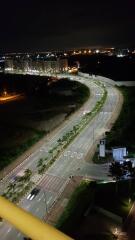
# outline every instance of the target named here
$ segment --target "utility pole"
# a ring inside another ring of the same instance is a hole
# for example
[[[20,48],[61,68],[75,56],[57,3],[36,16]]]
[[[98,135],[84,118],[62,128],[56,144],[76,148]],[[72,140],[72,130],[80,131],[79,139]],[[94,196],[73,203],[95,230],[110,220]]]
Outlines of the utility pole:
[[[46,193],[44,191],[44,200],[45,204],[46,214],[48,214],[47,202],[46,197]]]

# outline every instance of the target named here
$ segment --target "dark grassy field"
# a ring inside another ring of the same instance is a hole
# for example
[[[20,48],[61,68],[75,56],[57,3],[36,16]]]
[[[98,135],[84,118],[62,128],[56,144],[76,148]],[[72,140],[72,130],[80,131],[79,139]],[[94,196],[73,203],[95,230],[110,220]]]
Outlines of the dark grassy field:
[[[132,206],[135,196],[134,192],[135,190],[135,180],[128,180],[126,181],[121,181],[114,183],[90,182],[91,183],[86,182],[82,182],[76,189],[72,195],[63,213],[60,217],[56,226],[59,229],[69,235],[75,239],[82,240],[86,239],[95,240],[103,239],[110,240],[115,238],[111,231],[111,225],[117,224],[117,221],[108,218],[101,214],[101,215],[96,211],[94,207],[97,206],[109,211],[121,217],[125,220]]]
[[[7,89],[9,93],[15,92],[24,93],[24,98],[15,101],[7,102],[3,104],[0,104],[0,164],[0,170],[2,169],[10,163],[17,157],[21,154],[45,135],[48,131],[52,130],[50,126],[53,119],[58,118],[57,125],[60,121],[61,116],[67,117],[73,112],[77,109],[86,101],[89,96],[89,89],[83,85],[79,83],[67,80],[62,79],[58,81],[55,79],[41,78],[39,77],[32,79],[32,76],[26,76],[10,76],[7,77],[5,76],[6,79],[4,83],[4,77],[0,78],[1,89]],[[17,82],[20,80],[21,88]],[[8,81],[10,81],[9,87],[8,85]],[[14,78],[15,77],[15,81],[13,84]],[[23,82],[23,77],[24,79],[24,85]]]
[[[133,201],[135,197],[134,193],[135,189],[135,181],[133,178],[132,180],[128,180],[118,181],[114,183],[110,183],[98,184],[96,189],[95,200],[95,204],[111,212],[116,214],[116,215],[120,216],[124,219],[126,219],[127,216],[132,205]],[[130,197],[132,201],[128,202]]]
[[[122,93],[124,97],[124,101],[122,109],[120,114],[114,125],[109,133],[106,133],[106,145],[107,149],[112,149],[112,147],[127,147],[127,149],[129,153],[129,157],[134,157],[135,155],[135,123],[135,112],[134,108],[135,104],[135,87],[120,87],[119,89]],[[107,162],[111,162],[112,160],[112,154],[106,154],[106,157],[104,158],[99,158],[98,156],[98,152],[96,152],[93,158],[93,162],[96,163],[101,164]]]
[[[71,56],[69,59],[69,64],[72,66],[74,62],[79,61],[81,67],[80,71],[87,73],[99,75],[107,77],[112,79],[116,81],[135,81],[134,67],[135,61],[135,56],[128,56],[123,58],[119,58],[115,56],[107,56],[100,54],[96,55],[79,55]]]
[[[135,87],[131,87],[125,88],[127,87],[121,87],[120,90],[122,91],[124,98],[124,102],[123,107],[121,111],[120,115],[118,119],[114,125],[110,133],[108,134],[107,135],[106,144],[107,142],[107,148],[109,148],[117,146],[126,146],[130,154],[135,154],[135,111]]]
[[[82,182],[79,187],[78,186],[72,195],[63,213],[60,217],[56,225],[57,228],[64,232],[68,234],[71,234],[74,229],[80,222],[82,217],[83,217],[84,213],[87,209],[91,203],[93,204],[95,188],[95,183],[92,183]]]

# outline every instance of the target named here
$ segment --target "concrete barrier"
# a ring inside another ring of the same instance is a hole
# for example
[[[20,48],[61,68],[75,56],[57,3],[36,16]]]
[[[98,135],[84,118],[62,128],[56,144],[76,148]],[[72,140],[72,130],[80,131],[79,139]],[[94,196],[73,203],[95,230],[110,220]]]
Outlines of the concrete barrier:
[[[135,86],[135,81],[118,81],[120,82],[116,82],[118,86],[127,86],[128,87]]]
[[[91,76],[87,73],[78,72],[78,75],[82,77],[89,77]]]
[[[112,80],[112,79],[97,75],[91,74],[93,75],[91,75],[87,73],[78,72],[78,75],[82,77],[88,78],[99,79],[101,81],[102,81],[106,83],[108,83],[114,86],[116,85],[117,86],[125,86],[129,87],[131,86],[135,86],[135,81],[116,81]]]

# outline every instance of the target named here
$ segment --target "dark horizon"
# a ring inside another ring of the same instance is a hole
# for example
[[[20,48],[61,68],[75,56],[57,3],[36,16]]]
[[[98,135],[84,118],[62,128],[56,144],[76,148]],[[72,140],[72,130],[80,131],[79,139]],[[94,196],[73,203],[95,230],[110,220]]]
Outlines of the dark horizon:
[[[0,14],[1,26],[0,52],[6,53],[7,52],[28,52],[43,51],[55,49],[59,49],[78,48],[106,46],[115,47],[134,47],[135,33],[134,31],[135,27],[135,14],[134,16],[135,2],[132,0],[118,0],[120,1],[112,0],[108,1],[106,0],[100,1],[98,0],[86,2],[88,1],[80,2],[76,1],[72,2],[70,0],[65,4],[63,1],[59,0],[53,3],[48,1],[22,1],[13,0],[13,1],[6,0],[1,3],[1,16]]]
[[[96,45],[98,46],[83,46],[77,47],[57,48],[53,48],[42,50],[38,49],[40,50],[27,50],[17,51],[17,50],[15,51],[11,51],[11,50],[7,52],[3,51],[0,52],[1,55],[5,54],[9,55],[7,54],[29,54],[27,53],[32,54],[40,53],[38,54],[40,54],[48,52],[61,52],[68,51],[66,52],[70,51],[87,49],[93,50],[97,49],[101,50],[99,49],[109,49],[113,48],[117,50],[118,49],[127,49],[134,50],[135,48],[135,44],[131,46],[126,45],[114,46],[115,45],[111,46],[112,45],[108,46],[109,45],[102,46]]]

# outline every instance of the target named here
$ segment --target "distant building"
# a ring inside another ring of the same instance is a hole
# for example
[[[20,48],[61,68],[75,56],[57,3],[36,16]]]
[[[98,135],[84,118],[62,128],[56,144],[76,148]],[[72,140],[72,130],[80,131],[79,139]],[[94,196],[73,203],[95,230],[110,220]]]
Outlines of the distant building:
[[[126,156],[127,156],[127,152],[125,147],[123,148],[113,148],[113,159],[116,161],[124,161]]]
[[[5,69],[8,71],[13,71],[14,68],[13,63],[13,59],[6,59],[5,62]]]
[[[103,140],[100,140],[99,151],[99,157],[105,157],[105,139],[101,139]]]
[[[14,71],[18,73],[24,72],[33,74],[36,73],[53,74],[66,72],[68,69],[68,60],[64,58],[55,58],[57,57],[41,59],[41,58],[32,58],[25,57],[21,58],[11,57],[13,58],[6,59],[5,62],[5,71],[8,72],[14,72]]]
[[[116,49],[116,56],[119,57],[123,57],[128,56],[130,52],[129,49]]]
[[[3,72],[4,70],[5,65],[5,61],[2,59],[0,59],[0,72]]]

